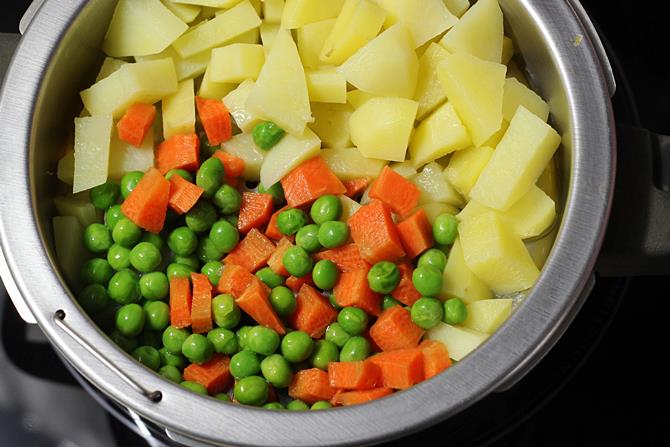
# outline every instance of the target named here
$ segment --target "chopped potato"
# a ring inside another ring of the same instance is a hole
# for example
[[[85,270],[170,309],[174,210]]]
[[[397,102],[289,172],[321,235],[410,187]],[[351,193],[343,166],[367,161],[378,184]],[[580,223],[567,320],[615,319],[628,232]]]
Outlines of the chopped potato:
[[[96,78],[96,82],[100,81],[106,78],[115,72],[124,65],[128,63],[121,59],[106,57],[102,65]]]
[[[439,324],[426,332],[426,339],[436,340],[442,342],[448,350],[450,358],[459,362],[483,343],[489,336],[489,334],[458,326],[455,326],[440,322]]]
[[[414,177],[413,181],[421,192],[420,203],[426,203],[443,202],[460,208],[464,203],[463,199],[448,181],[444,173],[442,166],[435,162],[431,162],[425,166],[419,174]]]
[[[285,29],[296,29],[308,24],[335,17],[340,13],[344,4],[345,0],[286,0],[281,20],[281,26]]]
[[[404,177],[411,180],[418,173],[417,169],[411,161],[407,161],[403,162],[399,162],[393,163],[390,166],[395,172]]]
[[[266,154],[260,170],[260,181],[263,186],[268,188],[278,182],[292,170],[303,162],[319,155],[321,141],[315,133],[310,129],[306,128],[303,135],[299,137],[287,134]]]
[[[80,224],[85,228],[89,225],[98,222],[99,218],[98,212],[88,199],[88,194],[82,199],[79,193],[75,195],[59,196],[54,199],[54,204],[60,216],[71,216],[76,217]]]
[[[440,42],[447,50],[453,53],[464,53],[478,58],[497,63],[501,62],[503,46],[503,15],[497,0],[479,0],[465,13],[454,27],[444,36]]]
[[[138,56],[134,58],[138,62],[170,58],[172,59],[178,80],[181,81],[185,79],[192,78],[202,75],[205,71],[209,62],[211,54],[207,51],[195,55],[188,58],[181,58],[174,48],[170,46],[162,52],[153,55],[145,56]]]
[[[342,208],[342,212],[339,220],[343,222],[347,222],[348,220],[362,205],[356,201],[344,195],[340,195],[339,197]]]
[[[312,23],[305,25],[297,30],[297,45],[302,62],[305,67],[315,69],[322,65],[320,55],[326,40],[330,34],[337,20],[333,18]]]
[[[62,182],[69,185],[72,185],[74,180],[74,150],[68,150],[66,154],[59,160],[57,167],[57,178]]]
[[[319,153],[334,174],[342,180],[352,180],[357,178],[366,177],[377,178],[386,163],[381,160],[377,160],[365,157],[359,151],[354,148],[341,148],[339,149],[323,149]]]
[[[445,169],[445,173],[449,181],[459,193],[469,200],[469,194],[476,181],[493,154],[494,149],[487,146],[481,146],[479,147],[473,147],[454,153]]]
[[[248,110],[246,104],[249,95],[255,84],[255,82],[251,80],[244,80],[237,88],[226,95],[223,99],[224,104],[225,104],[239,129],[245,132],[250,132],[253,130],[254,126],[261,122],[262,120]]]
[[[107,182],[111,134],[113,127],[113,121],[111,116],[96,116],[92,117],[75,118],[75,134],[74,151],[75,165],[73,181],[73,193],[84,191]]]
[[[441,289],[438,297],[444,300],[455,297],[462,299],[466,303],[471,303],[476,301],[489,299],[493,297],[493,294],[489,287],[476,276],[470,269],[465,262],[462,247],[458,237],[452,246],[447,259],[447,263],[443,273],[443,280]]]
[[[221,145],[223,151],[241,158],[245,161],[245,166],[243,176],[244,180],[251,181],[258,181],[260,177],[260,173],[264,158],[267,153],[257,147],[251,134],[247,133],[244,133],[233,136],[234,137]]]
[[[421,209],[426,213],[426,216],[432,225],[438,216],[445,213],[454,215],[458,214],[459,210],[456,206],[450,205],[446,203],[437,202],[435,203],[427,203],[421,204],[416,208]]]
[[[316,103],[312,103],[312,111],[315,121],[308,126],[320,137],[323,147],[330,148],[343,148],[352,146],[349,125],[350,117],[353,112],[353,108],[348,104]]]
[[[195,111],[195,92],[193,79],[188,79],[179,83],[178,89],[176,93],[163,99],[162,104],[162,112],[163,134],[165,139],[178,134],[194,133],[196,120]]]
[[[445,58],[448,53],[442,46],[431,42],[428,47],[419,60],[419,67],[416,91],[414,98],[419,104],[417,115],[417,120],[421,121],[427,115],[447,99],[446,92],[438,77],[437,67]]]
[[[280,23],[282,18],[283,12],[285,5],[285,0],[264,0],[262,4],[263,18],[265,22],[272,23]]]
[[[419,47],[431,39],[441,34],[449,29],[457,23],[458,19],[451,13],[442,0],[422,0],[419,6],[414,2],[403,0],[376,0],[388,12],[385,24],[387,28],[397,23],[400,23],[409,30],[413,40],[415,48]]]
[[[347,101],[347,82],[343,75],[332,69],[323,69],[319,70],[307,70],[305,74],[310,102],[327,103],[334,103],[345,104]]]
[[[261,40],[266,56],[271,50],[277,35],[280,29],[280,25],[276,23],[263,22],[260,27],[260,32]]]
[[[505,79],[503,101],[503,115],[505,120],[511,122],[518,107],[521,105],[544,121],[547,121],[549,114],[549,106],[539,95],[513,77]]]
[[[119,139],[118,132],[112,131],[109,161],[108,177],[113,180],[119,181],[124,174],[133,171],[138,171],[145,172],[150,168],[154,166],[154,133],[151,129],[145,137],[140,147],[136,147]]]
[[[375,97],[375,95],[365,92],[361,90],[352,90],[347,92],[347,102],[352,105],[354,109],[358,108],[370,99]]]
[[[54,239],[56,259],[66,282],[74,290],[78,290],[82,284],[80,274],[82,266],[91,255],[86,249],[83,243],[84,235],[84,229],[77,217],[71,216],[55,216],[52,220]]]
[[[470,0],[443,0],[444,3],[450,11],[451,13],[460,18],[470,7]]]
[[[262,45],[251,44],[236,43],[212,50],[210,65],[211,68],[210,79],[215,82],[226,83],[240,83],[248,79],[256,80],[265,61],[265,53]]]
[[[513,300],[508,298],[493,299],[481,300],[467,305],[467,317],[461,326],[471,329],[490,334],[496,331],[507,319],[511,315],[513,306]]]
[[[515,51],[513,40],[506,36],[504,36],[503,39],[502,48],[501,63],[507,65],[511,59],[514,55]]]

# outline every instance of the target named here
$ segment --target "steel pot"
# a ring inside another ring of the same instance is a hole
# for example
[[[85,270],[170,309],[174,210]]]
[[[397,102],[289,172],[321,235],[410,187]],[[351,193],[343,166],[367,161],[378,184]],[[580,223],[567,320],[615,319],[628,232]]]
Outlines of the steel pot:
[[[610,99],[615,83],[600,41],[577,0],[561,1],[534,0],[500,0],[508,30],[524,57],[530,79],[550,104],[552,122],[564,139],[557,157],[561,180],[560,221],[557,238],[538,283],[508,321],[475,352],[442,374],[415,387],[368,404],[322,412],[274,412],[228,404],[195,395],[149,371],[115,346],[92,322],[69,293],[55,262],[51,218],[55,212],[52,202],[57,186],[55,167],[73,117],[79,112],[78,92],[91,84],[103,57],[99,47],[116,2],[109,0],[49,0],[37,2],[22,25],[28,26],[7,73],[0,101],[0,180],[0,273],[11,296],[24,319],[36,321],[60,354],[90,382],[112,400],[165,429],[174,440],[189,445],[342,445],[371,444],[408,434],[456,414],[492,392],[510,387],[541,359],[567,327],[591,288],[595,262],[604,236],[612,199],[615,161],[615,135]]]

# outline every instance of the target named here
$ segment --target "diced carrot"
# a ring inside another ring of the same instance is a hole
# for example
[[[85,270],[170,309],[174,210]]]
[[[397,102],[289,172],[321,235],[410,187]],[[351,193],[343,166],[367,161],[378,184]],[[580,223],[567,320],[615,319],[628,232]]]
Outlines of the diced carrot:
[[[275,250],[275,244],[254,227],[223,260],[225,265],[235,264],[243,267],[253,273],[265,264]]]
[[[218,284],[217,287],[218,292],[222,294],[229,294],[236,298],[238,298],[253,282],[260,281],[258,278],[243,267],[233,264],[225,266]]]
[[[299,399],[310,405],[318,401],[323,400],[329,401],[334,395],[336,391],[334,388],[330,387],[328,373],[318,368],[302,369],[296,373],[288,389],[289,396],[295,399]]]
[[[426,215],[425,211],[421,209],[396,225],[401,241],[406,253],[407,257],[411,259],[417,256],[434,245],[434,241],[432,231],[432,226]]]
[[[394,262],[403,257],[405,253],[392,217],[390,209],[382,202],[378,200],[374,200],[368,204],[361,207],[348,220],[352,238],[359,248],[362,258],[370,264],[374,264],[381,261],[389,261]]]
[[[331,400],[331,404],[335,406],[347,406],[361,404],[387,396],[393,393],[392,388],[381,387],[368,390],[340,391],[337,391]]]
[[[191,325],[193,333],[205,333],[212,329],[212,286],[207,276],[199,273],[191,273],[191,279],[193,287],[191,310]]]
[[[283,324],[277,315],[268,299],[270,289],[260,281],[252,281],[250,285],[243,291],[235,301],[241,309],[259,324],[270,328],[274,330],[280,335],[284,335],[286,331]]]
[[[182,277],[174,277],[170,279],[169,295],[170,294],[169,304],[170,310],[170,317],[171,325],[180,328],[190,327],[191,323],[191,307],[192,301],[191,286],[188,278]]]
[[[339,362],[330,362],[328,365],[328,374],[331,387],[341,389],[363,390],[375,388],[379,384],[380,374],[379,366],[369,361],[363,361]]]
[[[216,146],[231,139],[232,137],[232,123],[229,110],[221,100],[210,99],[206,99],[196,96],[196,106],[200,120],[207,135],[208,141],[211,146]]]
[[[402,306],[394,306],[385,310],[373,324],[370,329],[370,335],[378,346],[384,351],[390,351],[409,348],[415,348],[425,332],[411,320],[410,312]]]
[[[450,367],[452,364],[447,348],[444,344],[436,340],[429,340],[425,339],[418,346],[423,354],[424,370],[425,379],[428,379],[436,375],[442,371]]]
[[[202,364],[192,363],[184,369],[183,376],[184,380],[196,382],[204,386],[207,390],[209,394],[213,395],[225,391],[231,383],[232,376],[229,368],[230,362],[230,358],[221,354],[216,353],[206,362]]]
[[[119,139],[136,147],[140,147],[153,123],[157,113],[155,105],[140,103],[135,103],[128,108],[124,115],[117,123],[117,127]]]
[[[381,304],[382,296],[370,289],[367,277],[368,269],[341,273],[333,291],[335,299],[339,306],[346,307],[352,306],[360,308],[369,314],[377,316],[381,314]]]
[[[279,240],[287,236],[280,232],[277,222],[278,222],[278,217],[280,213],[290,208],[289,206],[284,206],[284,207],[274,212],[270,218],[265,233],[265,235],[271,239],[275,240]],[[289,238],[293,239],[293,235]]]
[[[397,287],[391,292],[391,296],[405,305],[410,306],[414,304],[422,296],[415,288],[412,278],[413,269],[411,265],[404,263],[397,264],[401,274],[401,279]]]
[[[370,198],[380,200],[390,207],[395,213],[404,216],[408,215],[417,205],[421,193],[418,187],[386,165],[382,170],[379,176],[373,183],[369,193]]]
[[[200,145],[200,141],[195,133],[189,134],[178,134],[173,136],[159,144],[155,152],[156,166],[164,176],[170,169],[184,169],[188,171],[196,171],[200,165],[199,161],[200,157],[199,153]]]
[[[360,251],[357,245],[352,243],[353,244],[347,244],[337,248],[322,251],[315,254],[315,258],[318,260],[326,259],[334,262],[341,272],[348,272],[365,269],[369,269],[370,265],[361,256]]]
[[[380,368],[381,374],[381,383],[386,387],[396,389],[405,389],[424,380],[424,372],[423,355],[421,350],[416,347],[411,349],[402,349],[380,353],[369,357],[369,361],[375,364]]]
[[[217,158],[223,163],[226,179],[234,178],[235,179],[242,177],[245,167],[245,161],[241,158],[237,156],[230,154],[220,150],[216,150],[212,156]]]
[[[345,195],[351,198],[353,198],[363,193],[370,183],[371,179],[368,177],[362,177],[354,179],[343,181],[343,183],[346,189]]]
[[[170,194],[168,204],[172,210],[179,214],[184,214],[190,210],[195,204],[203,193],[204,191],[202,188],[186,180],[178,175],[173,175],[170,179]]]
[[[272,214],[273,200],[272,195],[268,194],[262,194],[251,192],[243,192],[242,199],[238,219],[238,229],[242,234],[246,234],[253,228],[259,228],[263,226],[269,221]]]
[[[150,168],[145,174],[122,204],[122,211],[124,215],[138,226],[152,233],[159,233],[163,228],[165,221],[170,194],[170,183],[156,168]]]
[[[370,327],[368,326],[361,335],[368,340],[368,341],[370,345],[370,349],[372,353],[378,352],[382,352],[382,350],[376,343],[370,334]]]
[[[328,194],[338,195],[346,193],[346,188],[330,169],[323,159],[318,156],[304,162],[294,169],[281,180],[281,182],[288,205],[294,208],[310,204],[319,197]]]
[[[337,319],[337,312],[325,297],[308,284],[303,284],[299,290],[296,299],[296,308],[293,314],[289,317],[292,327],[307,333],[313,338],[321,338],[324,334],[327,326]]]
[[[293,246],[291,240],[285,237],[279,241],[275,250],[269,259],[267,263],[270,268],[276,273],[285,277],[290,276],[283,263],[283,256],[288,249]]]
[[[299,278],[294,276],[290,276],[286,279],[285,283],[286,287],[290,288],[294,293],[298,293],[298,292],[305,283],[311,286],[315,286],[314,285],[311,275],[309,274]]]

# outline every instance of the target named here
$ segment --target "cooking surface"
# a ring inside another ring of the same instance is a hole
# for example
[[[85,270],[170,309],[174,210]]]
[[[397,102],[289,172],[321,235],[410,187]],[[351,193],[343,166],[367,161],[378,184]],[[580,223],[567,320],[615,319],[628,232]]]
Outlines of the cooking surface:
[[[620,444],[647,445],[669,445],[670,435],[664,425],[664,411],[651,409],[665,404],[670,396],[664,381],[666,374],[660,360],[665,358],[664,340],[668,339],[666,329],[670,308],[666,290],[669,277],[600,280],[584,308],[559,344],[522,383],[508,392],[493,395],[452,420],[389,445],[401,445],[438,439],[438,444],[511,446]],[[0,365],[0,446],[138,446],[159,445],[156,440],[144,441],[108,414],[76,382],[36,329],[22,325],[0,287]],[[661,16],[646,8],[630,8],[629,2],[584,0],[584,4],[609,39],[630,83],[632,96],[637,104],[642,124],[653,131],[670,134],[670,88],[666,85],[670,75],[670,64],[661,56],[668,48]],[[0,32],[16,32],[19,16],[28,2],[3,2]],[[615,98],[617,119],[632,124],[634,107],[627,103],[625,84],[619,76],[619,92]],[[0,56],[3,67],[7,60]]]

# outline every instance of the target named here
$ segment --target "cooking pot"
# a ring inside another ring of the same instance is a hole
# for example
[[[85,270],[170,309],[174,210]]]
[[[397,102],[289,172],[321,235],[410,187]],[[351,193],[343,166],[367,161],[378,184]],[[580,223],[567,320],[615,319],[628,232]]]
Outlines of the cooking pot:
[[[610,98],[615,88],[612,72],[597,34],[578,1],[500,0],[506,22],[507,35],[511,35],[524,59],[531,83],[550,104],[552,124],[564,138],[556,157],[560,180],[559,221],[556,240],[538,282],[505,324],[473,353],[443,373],[412,388],[368,404],[315,412],[277,412],[224,403],[194,394],[142,366],[110,341],[85,314],[67,287],[55,261],[51,219],[55,213],[52,199],[59,190],[55,168],[74,118],[81,109],[78,92],[92,84],[103,57],[101,43],[116,3],[111,0],[45,0],[34,2],[21,24],[25,31],[6,76],[0,103],[0,273],[11,297],[23,318],[37,323],[63,358],[108,398],[166,430],[171,438],[186,445],[346,445],[371,444],[409,434],[455,414],[493,392],[509,388],[539,361],[566,329],[593,285],[593,269],[603,241],[613,195],[615,164],[615,132]]]

